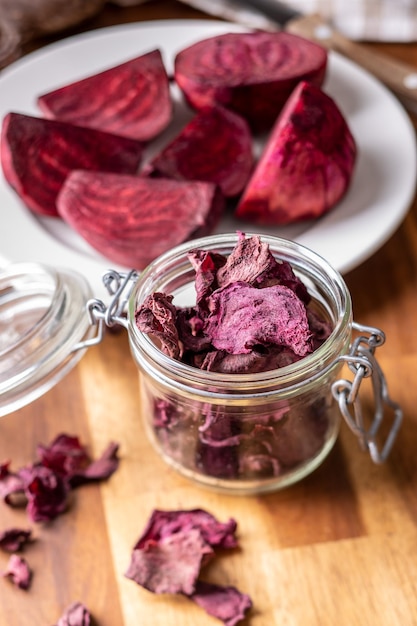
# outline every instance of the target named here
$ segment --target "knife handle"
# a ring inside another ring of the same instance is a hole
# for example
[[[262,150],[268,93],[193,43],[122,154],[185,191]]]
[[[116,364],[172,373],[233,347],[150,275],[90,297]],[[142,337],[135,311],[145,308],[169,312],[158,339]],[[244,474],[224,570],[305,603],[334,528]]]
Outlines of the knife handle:
[[[417,111],[417,68],[395,60],[384,54],[352,41],[345,37],[316,15],[296,17],[287,23],[286,29],[293,33],[315,41],[323,46],[334,50],[349,58],[378,78],[398,96],[408,106]]]

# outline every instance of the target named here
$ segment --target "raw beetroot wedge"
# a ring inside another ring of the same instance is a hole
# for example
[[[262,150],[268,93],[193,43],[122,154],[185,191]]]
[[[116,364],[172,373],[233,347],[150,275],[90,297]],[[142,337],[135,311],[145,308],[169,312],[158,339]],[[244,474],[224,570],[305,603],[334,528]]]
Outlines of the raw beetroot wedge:
[[[137,172],[143,154],[143,144],[139,141],[70,124],[11,112],[4,117],[1,140],[1,162],[6,180],[32,211],[40,215],[57,216],[55,199],[67,175],[71,170],[79,168],[132,174]]]
[[[252,137],[247,122],[240,116],[222,107],[205,107],[192,119],[172,142],[161,151],[149,164],[146,171],[150,176],[159,176],[181,180],[199,180],[218,184],[226,197],[232,197],[238,195],[246,185],[253,168]]]
[[[223,211],[224,198],[219,188],[211,183],[144,178],[134,176],[84,171],[73,171],[67,178],[57,199],[58,210],[63,219],[95,249],[110,260],[128,267],[143,269],[149,262],[168,249],[193,237],[209,234],[215,227]]]
[[[189,104],[196,110],[208,105],[220,104],[237,112],[247,119],[254,130],[266,130],[272,126],[285,102],[299,81],[307,79],[320,87],[325,77],[327,62],[327,51],[317,44],[295,35],[285,32],[268,33],[264,32],[230,33],[205,39],[180,51],[175,58],[175,78]]]
[[[169,87],[169,82],[160,51],[154,50],[148,53],[101,72],[39,96],[37,102],[40,109],[46,117],[60,120],[148,142],[162,132],[172,119],[173,108]]]
[[[272,131],[263,153],[235,211],[235,217],[263,224],[282,224],[319,217],[334,207],[347,191],[352,177],[357,151],[355,141],[345,119],[334,100],[317,87],[303,81],[297,86]]]

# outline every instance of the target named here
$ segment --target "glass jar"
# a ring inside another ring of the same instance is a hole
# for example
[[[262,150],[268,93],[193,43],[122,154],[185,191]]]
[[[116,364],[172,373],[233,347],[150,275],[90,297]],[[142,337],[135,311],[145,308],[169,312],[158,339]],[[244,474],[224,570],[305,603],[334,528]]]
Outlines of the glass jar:
[[[334,392],[345,358],[349,359],[352,334],[352,310],[350,294],[340,274],[318,255],[298,244],[287,240],[265,236],[261,237],[277,259],[287,261],[308,289],[316,309],[330,324],[333,329],[327,340],[315,351],[297,362],[279,369],[253,374],[222,374],[198,369],[173,359],[161,352],[150,336],[140,332],[134,322],[135,312],[150,294],[157,292],[174,295],[174,305],[186,306],[195,305],[194,270],[187,256],[191,249],[199,248],[229,255],[237,242],[238,235],[227,234],[203,238],[180,246],[158,258],[138,278],[129,301],[128,328],[131,350],[140,374],[140,392],[141,412],[150,440],[164,460],[184,475],[203,485],[233,493],[244,494],[267,492],[290,485],[313,471],[329,453],[338,435],[341,412],[337,396],[341,390],[339,384]]]

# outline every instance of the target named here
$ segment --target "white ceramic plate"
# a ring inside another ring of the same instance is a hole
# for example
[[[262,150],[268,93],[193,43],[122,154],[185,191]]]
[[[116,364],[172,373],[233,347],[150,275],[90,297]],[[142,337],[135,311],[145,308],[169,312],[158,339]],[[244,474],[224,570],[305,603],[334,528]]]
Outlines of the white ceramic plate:
[[[296,240],[322,255],[342,274],[358,265],[376,251],[391,235],[403,219],[413,199],[416,182],[416,146],[414,130],[402,106],[381,83],[356,65],[335,53],[331,53],[325,91],[335,99],[345,116],[358,144],[359,156],[353,182],[347,195],[337,207],[321,219],[287,227],[261,228],[229,218],[223,220],[218,230],[222,232],[241,230],[248,232],[270,233]],[[172,72],[174,55],[178,50],[200,39],[224,32],[244,30],[238,26],[221,22],[168,20],[112,27],[75,36],[48,46],[19,60],[0,74],[0,117],[11,111],[41,116],[36,106],[36,96],[64,84],[89,75],[155,48],[161,49],[168,72]],[[4,265],[17,261],[37,261],[76,269],[87,278],[98,297],[104,297],[101,275],[110,267],[123,269],[102,257],[59,219],[35,217],[23,204],[2,176],[0,182],[0,263]],[[181,125],[191,117],[174,86],[176,102],[176,121],[152,147],[157,150],[180,130]]]

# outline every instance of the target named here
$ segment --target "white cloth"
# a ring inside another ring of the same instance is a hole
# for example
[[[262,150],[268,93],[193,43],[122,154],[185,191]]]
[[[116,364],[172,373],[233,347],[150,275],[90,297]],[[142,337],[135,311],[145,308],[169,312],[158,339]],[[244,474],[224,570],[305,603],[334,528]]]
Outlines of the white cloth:
[[[417,0],[281,0],[282,2],[303,13],[318,13],[326,20],[347,37],[355,40],[397,42],[406,42],[417,41]],[[181,0],[182,2],[213,15],[217,15],[230,21],[234,21],[257,28],[273,27],[273,23],[246,7],[242,7],[237,0]]]

